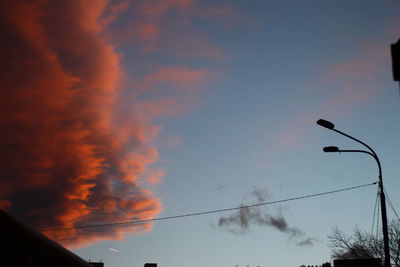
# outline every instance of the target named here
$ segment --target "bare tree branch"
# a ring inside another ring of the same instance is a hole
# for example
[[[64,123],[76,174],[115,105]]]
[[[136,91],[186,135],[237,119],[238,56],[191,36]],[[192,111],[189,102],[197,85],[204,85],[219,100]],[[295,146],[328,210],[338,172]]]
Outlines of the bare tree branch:
[[[384,259],[384,250],[383,241],[381,237],[383,235],[375,236],[361,230],[356,227],[351,235],[348,236],[342,232],[335,226],[332,230],[332,234],[328,235],[330,241],[330,245],[332,249],[332,257],[335,259],[360,258],[379,258]],[[395,267],[400,267],[400,221],[392,221],[389,226],[389,243],[391,255],[391,260]]]

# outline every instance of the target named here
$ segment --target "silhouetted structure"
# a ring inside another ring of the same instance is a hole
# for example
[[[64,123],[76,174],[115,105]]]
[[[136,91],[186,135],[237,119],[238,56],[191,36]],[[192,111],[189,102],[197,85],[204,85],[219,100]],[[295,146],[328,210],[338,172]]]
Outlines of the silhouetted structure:
[[[41,267],[93,267],[93,266],[73,253],[38,232],[33,230],[19,222],[4,211],[0,210],[0,222],[1,228],[0,233],[2,245],[1,258],[1,266]]]
[[[391,44],[391,48],[392,64],[393,77],[394,81],[400,81],[400,39],[396,42],[398,43]]]
[[[144,267],[157,267],[157,263],[145,263]]]
[[[381,208],[382,222],[382,226],[383,244],[385,257],[384,258],[384,267],[391,267],[390,258],[389,237],[388,228],[386,207],[385,192],[383,184],[382,169],[380,161],[378,156],[374,150],[370,146],[358,139],[343,132],[339,130],[335,129],[335,125],[331,122],[322,119],[318,119],[317,124],[342,135],[364,146],[367,150],[344,150],[334,146],[326,147],[322,150],[325,152],[337,152],[364,153],[369,155],[373,157],[377,164],[379,172],[378,176],[379,180],[378,184],[379,186],[379,192]]]
[[[331,263],[330,262],[326,262],[321,265],[300,265],[300,267],[332,267]]]
[[[89,264],[95,267],[104,267],[104,263],[102,262],[89,262]]]
[[[334,260],[334,267],[382,267],[381,259],[373,258],[369,258],[371,259],[348,259]]]

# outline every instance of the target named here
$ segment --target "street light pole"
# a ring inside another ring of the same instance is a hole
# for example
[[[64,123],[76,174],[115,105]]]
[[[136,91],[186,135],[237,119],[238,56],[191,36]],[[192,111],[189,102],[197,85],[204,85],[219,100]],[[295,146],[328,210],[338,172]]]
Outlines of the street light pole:
[[[369,146],[363,142],[349,135],[334,128],[334,124],[328,121],[320,119],[316,123],[321,126],[336,132],[361,144],[366,147],[370,151],[360,150],[342,150],[337,147],[332,146],[323,148],[323,152],[355,152],[368,154],[374,158],[378,166],[379,172],[379,189],[381,206],[382,222],[382,226],[384,246],[384,252],[385,256],[384,267],[391,267],[390,260],[389,240],[388,233],[388,228],[386,207],[386,203],[384,190],[382,176],[382,170],[379,158],[373,149]]]

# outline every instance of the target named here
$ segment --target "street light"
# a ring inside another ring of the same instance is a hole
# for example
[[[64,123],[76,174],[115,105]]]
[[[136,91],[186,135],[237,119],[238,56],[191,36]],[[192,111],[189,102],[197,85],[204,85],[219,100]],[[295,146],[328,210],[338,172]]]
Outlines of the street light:
[[[321,119],[317,120],[317,124],[328,129],[336,132],[361,144],[370,151],[362,150],[342,150],[335,146],[324,147],[323,150],[325,152],[355,152],[368,154],[374,158],[378,166],[379,172],[379,188],[382,216],[382,226],[384,243],[385,263],[384,267],[390,267],[390,255],[389,246],[388,229],[386,207],[385,195],[384,193],[382,175],[382,170],[379,158],[373,149],[369,146],[363,142],[347,134],[336,129],[335,128],[334,124],[328,121]]]
[[[339,152],[339,148],[335,146],[330,146],[328,147],[324,147],[323,150],[325,152]]]

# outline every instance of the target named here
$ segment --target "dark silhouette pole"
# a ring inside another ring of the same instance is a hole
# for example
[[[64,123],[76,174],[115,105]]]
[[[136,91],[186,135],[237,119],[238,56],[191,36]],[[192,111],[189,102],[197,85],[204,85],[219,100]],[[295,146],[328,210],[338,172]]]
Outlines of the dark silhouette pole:
[[[373,149],[369,146],[363,142],[353,137],[334,128],[334,124],[328,121],[320,119],[316,123],[321,126],[336,132],[361,144],[366,147],[370,151],[360,150],[342,150],[337,147],[333,146],[325,147],[323,149],[324,152],[355,152],[368,154],[374,158],[378,166],[379,170],[379,187],[382,216],[382,225],[384,245],[384,251],[385,255],[384,264],[385,267],[390,267],[390,252],[389,248],[388,227],[387,220],[386,205],[385,196],[382,177],[382,170],[379,158]]]

